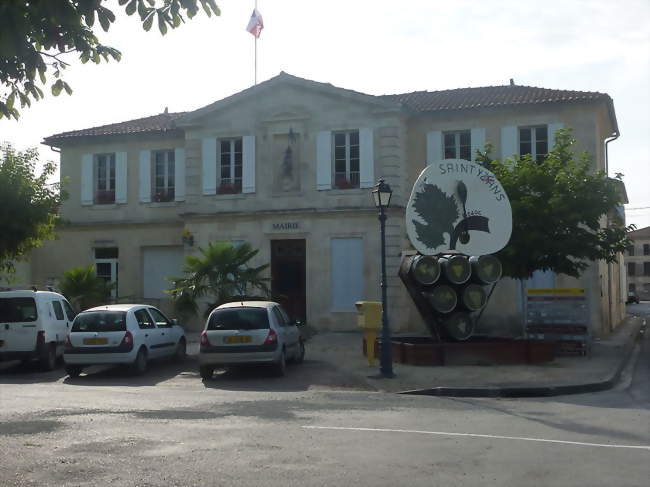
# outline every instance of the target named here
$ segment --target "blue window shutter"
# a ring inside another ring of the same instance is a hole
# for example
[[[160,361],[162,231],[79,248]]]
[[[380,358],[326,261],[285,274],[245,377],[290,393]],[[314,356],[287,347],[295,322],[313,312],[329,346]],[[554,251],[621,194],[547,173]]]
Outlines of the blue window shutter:
[[[444,154],[442,150],[442,132],[439,130],[434,130],[434,131],[427,133],[427,156],[426,165],[432,164],[437,161],[442,161]]]
[[[328,190],[332,188],[332,148],[331,131],[322,131],[317,134],[316,149],[316,160],[317,190]]]
[[[144,150],[139,153],[139,196],[140,202],[151,202],[151,151]]]
[[[217,142],[216,138],[204,138],[202,141],[202,173],[203,195],[216,195],[217,165],[217,155],[216,150],[217,146]]]
[[[185,148],[175,148],[174,165],[175,173],[174,177],[175,187],[175,201],[184,201],[186,189],[185,174],[186,163],[185,162]]]
[[[355,302],[364,299],[364,279],[363,238],[331,238],[331,270],[332,312],[356,312]]]
[[[242,183],[242,193],[255,193],[255,167],[256,163],[255,142],[255,136],[245,136],[242,138],[243,154]]]
[[[553,149],[555,145],[555,132],[560,129],[564,128],[564,124],[562,123],[552,123],[548,125],[548,150],[550,153]]]
[[[476,128],[471,130],[471,159],[472,161],[476,160],[476,151],[479,150],[483,152],[486,141],[486,132],[484,128]]]
[[[360,151],[360,188],[370,188],[374,186],[374,149],[373,130],[368,128],[359,129]]]
[[[128,189],[127,185],[128,177],[127,152],[115,152],[116,168],[116,186],[115,199],[116,203],[127,203],[127,199]]]
[[[94,183],[93,172],[94,168],[93,163],[93,154],[83,154],[82,156],[80,194],[81,192],[81,205],[93,205],[94,187]]]
[[[514,155],[519,155],[518,138],[518,132],[516,126],[507,126],[501,128],[501,155],[502,161]]]

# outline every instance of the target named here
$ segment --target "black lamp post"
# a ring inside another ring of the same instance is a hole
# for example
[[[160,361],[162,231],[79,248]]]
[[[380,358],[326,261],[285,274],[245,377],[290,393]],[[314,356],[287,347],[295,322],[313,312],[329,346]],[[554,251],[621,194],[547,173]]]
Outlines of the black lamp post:
[[[375,205],[379,210],[379,215],[381,238],[381,279],[382,301],[382,324],[380,364],[380,372],[383,377],[390,378],[394,377],[392,366],[392,355],[390,330],[388,321],[387,298],[386,263],[385,242],[385,224],[387,217],[385,211],[389,206],[392,194],[392,191],[387,183],[381,177],[372,192]]]

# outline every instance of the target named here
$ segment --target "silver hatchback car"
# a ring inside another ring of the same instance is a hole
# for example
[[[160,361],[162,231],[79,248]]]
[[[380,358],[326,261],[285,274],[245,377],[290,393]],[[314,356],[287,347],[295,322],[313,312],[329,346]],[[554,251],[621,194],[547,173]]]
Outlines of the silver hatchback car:
[[[212,311],[207,320],[205,328],[201,334],[199,359],[201,377],[205,380],[212,378],[215,367],[251,364],[271,364],[277,375],[284,375],[287,361],[303,362],[306,348],[299,329],[300,322],[291,321],[286,313],[278,303],[266,301],[240,301],[221,305]]]

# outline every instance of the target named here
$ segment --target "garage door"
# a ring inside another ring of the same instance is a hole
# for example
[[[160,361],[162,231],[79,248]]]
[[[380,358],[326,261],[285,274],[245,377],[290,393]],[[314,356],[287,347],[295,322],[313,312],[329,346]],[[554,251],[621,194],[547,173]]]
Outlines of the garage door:
[[[183,264],[183,247],[149,247],[143,249],[143,267],[144,289],[144,298],[158,299],[163,298],[170,298],[164,291],[170,288],[171,284],[166,278],[169,277],[181,277]]]

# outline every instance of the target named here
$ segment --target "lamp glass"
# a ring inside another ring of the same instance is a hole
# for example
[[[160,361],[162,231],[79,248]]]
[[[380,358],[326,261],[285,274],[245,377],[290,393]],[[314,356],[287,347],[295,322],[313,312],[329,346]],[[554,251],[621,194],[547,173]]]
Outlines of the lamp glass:
[[[389,206],[392,194],[392,191],[389,185],[387,184],[381,179],[375,187],[372,192],[373,197],[376,208],[382,207],[386,208]]]

